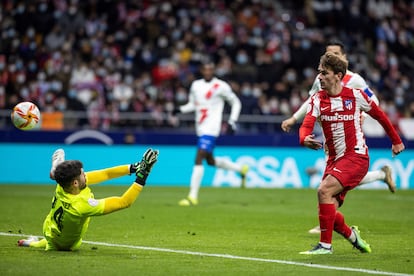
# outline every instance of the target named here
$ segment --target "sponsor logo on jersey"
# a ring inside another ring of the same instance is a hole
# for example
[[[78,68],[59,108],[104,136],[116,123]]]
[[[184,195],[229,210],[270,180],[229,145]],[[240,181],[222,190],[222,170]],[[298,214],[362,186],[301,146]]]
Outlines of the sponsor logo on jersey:
[[[352,114],[340,114],[336,113],[333,115],[321,115],[320,118],[321,121],[350,121],[354,120],[354,115]]]

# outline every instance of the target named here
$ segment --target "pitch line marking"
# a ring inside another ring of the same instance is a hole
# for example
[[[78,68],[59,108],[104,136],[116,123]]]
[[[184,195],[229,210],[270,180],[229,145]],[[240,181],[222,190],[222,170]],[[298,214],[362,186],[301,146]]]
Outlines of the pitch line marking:
[[[246,257],[227,254],[221,254],[198,252],[195,251],[177,250],[172,249],[143,246],[128,245],[124,244],[116,244],[103,242],[87,241],[83,241],[83,243],[87,244],[105,246],[110,247],[114,247],[134,249],[163,252],[181,254],[198,256],[211,257],[230,259],[250,261],[273,263],[308,267],[313,268],[318,268],[330,270],[357,272],[369,274],[381,275],[400,276],[414,276],[414,274],[408,274],[374,270],[345,267],[323,265],[291,261],[287,261],[274,259],[269,259],[250,257]],[[4,232],[0,232],[0,236],[16,236],[14,237],[31,236],[26,234],[16,234]],[[43,238],[42,236],[38,236],[36,237]]]

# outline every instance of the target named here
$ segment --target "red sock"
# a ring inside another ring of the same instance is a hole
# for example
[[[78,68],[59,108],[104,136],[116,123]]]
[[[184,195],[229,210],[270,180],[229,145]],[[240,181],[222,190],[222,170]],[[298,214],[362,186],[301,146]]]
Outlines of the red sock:
[[[345,222],[345,220],[343,215],[341,212],[337,211],[335,216],[334,229],[337,232],[346,238],[349,238],[351,234],[352,230],[351,229]]]
[[[321,242],[332,244],[332,235],[334,227],[334,223],[335,219],[336,209],[334,204],[319,204],[319,221],[321,230],[320,241]]]

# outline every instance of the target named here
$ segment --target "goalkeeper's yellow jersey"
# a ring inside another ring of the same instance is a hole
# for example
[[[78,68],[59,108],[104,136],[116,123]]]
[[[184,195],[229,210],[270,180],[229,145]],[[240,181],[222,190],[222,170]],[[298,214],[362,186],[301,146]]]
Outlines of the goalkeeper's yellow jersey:
[[[45,220],[44,223],[43,229],[46,239],[53,240],[53,245],[59,249],[65,249],[70,250],[72,246],[78,243],[88,228],[90,216],[102,215],[104,210],[104,200],[96,200],[89,186],[84,189],[77,195],[73,195],[65,192],[61,186],[57,185],[54,197],[52,201],[52,208]]]
[[[44,222],[43,229],[44,235],[48,242],[48,249],[63,250],[73,250],[78,248],[82,242],[82,238],[87,230],[91,216],[97,216],[122,208],[116,205],[111,207],[114,201],[109,200],[108,203],[107,210],[105,210],[105,204],[106,200],[111,198],[97,200],[88,185],[101,182],[112,178],[121,176],[129,173],[129,165],[124,165],[101,170],[93,171],[89,172],[85,172],[86,183],[87,185],[79,194],[75,195],[65,192],[61,186],[57,185],[55,193],[52,202],[52,207]],[[109,212],[108,208],[112,208]]]

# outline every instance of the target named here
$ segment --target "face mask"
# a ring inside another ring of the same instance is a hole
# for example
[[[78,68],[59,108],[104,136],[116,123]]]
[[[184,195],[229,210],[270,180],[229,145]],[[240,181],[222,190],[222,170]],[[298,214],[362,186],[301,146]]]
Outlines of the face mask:
[[[193,25],[192,30],[193,33],[196,34],[200,34],[202,31],[202,29],[200,25]]]
[[[28,67],[29,71],[33,72],[37,70],[37,64],[34,62],[30,62],[32,63],[29,63]]]
[[[64,101],[60,101],[57,106],[57,109],[61,111],[67,110],[66,109],[66,103]]]
[[[243,87],[241,91],[242,95],[246,96],[250,96],[252,93],[251,94],[251,89],[248,87]]]
[[[68,97],[72,99],[76,98],[77,94],[76,90],[72,90],[74,89],[70,90],[69,89],[68,96]]]
[[[248,58],[247,55],[243,54],[238,54],[236,58],[237,63],[240,64],[246,64],[248,62]]]
[[[29,96],[29,90],[25,87],[20,90],[20,94],[22,98],[27,99]]]
[[[19,84],[21,84],[25,82],[26,78],[24,74],[20,74],[16,77],[18,78],[16,79]]]
[[[47,4],[45,3],[43,3],[39,5],[38,10],[41,12],[45,12],[47,9]]]
[[[258,98],[259,97],[262,95],[262,92],[260,88],[255,87],[254,89],[253,87],[253,93],[252,93],[254,97]]]
[[[35,34],[35,32],[33,28],[31,28],[27,31],[27,35],[29,38],[33,38]]]
[[[295,82],[296,80],[296,74],[292,72],[289,72],[286,77],[286,79],[290,82]]]
[[[128,102],[121,102],[119,106],[119,109],[122,111],[126,111],[127,110],[129,105]]]
[[[228,37],[227,35],[224,39],[224,45],[228,46],[232,46],[234,44],[234,40],[233,37],[228,35]]]

